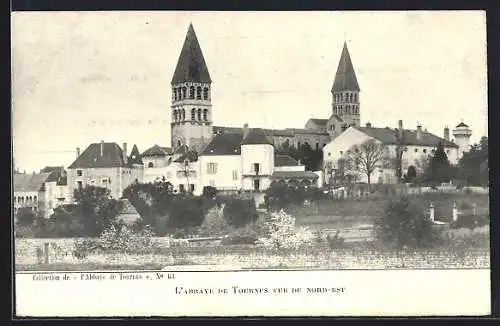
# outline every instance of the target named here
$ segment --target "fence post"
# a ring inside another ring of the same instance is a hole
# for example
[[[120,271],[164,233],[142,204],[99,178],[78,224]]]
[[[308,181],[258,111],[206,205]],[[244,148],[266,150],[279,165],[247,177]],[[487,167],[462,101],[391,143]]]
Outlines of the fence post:
[[[49,263],[49,244],[50,243],[46,242],[44,244],[44,263],[47,264]]]
[[[453,220],[455,222],[457,222],[458,218],[458,211],[457,206],[455,201],[453,204],[452,212],[453,216],[452,214]]]
[[[431,202],[429,207],[429,211],[430,217],[431,222],[434,222],[435,221],[434,212],[434,207],[432,202]]]

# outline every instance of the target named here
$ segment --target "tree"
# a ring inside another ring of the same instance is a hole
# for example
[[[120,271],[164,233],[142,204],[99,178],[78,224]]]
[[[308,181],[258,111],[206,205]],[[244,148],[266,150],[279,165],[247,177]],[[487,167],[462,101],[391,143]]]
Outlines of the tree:
[[[464,154],[458,163],[458,178],[463,181],[465,185],[480,186],[486,186],[489,184],[488,153],[488,137],[482,137],[479,143],[474,144],[469,151],[464,153]]]
[[[453,169],[444,150],[443,142],[439,142],[435,150],[434,155],[430,158],[429,163],[424,173],[424,181],[430,183],[434,184],[438,184],[450,181],[453,177],[454,173]]]
[[[91,186],[86,186],[86,187],[75,190],[74,195],[75,200],[78,206],[79,213],[83,220],[83,222],[86,232],[90,236],[98,236],[108,227],[113,223],[113,219],[120,213],[120,206],[118,201],[110,197],[110,190],[106,188]]]
[[[16,213],[17,220],[17,224],[20,225],[24,226],[28,226],[32,225],[36,216],[35,212],[30,208],[32,207],[20,207]]]
[[[301,145],[298,149],[289,145],[283,145],[278,151],[279,154],[288,155],[296,160],[300,160],[301,164],[305,165],[306,170],[311,171],[316,171],[321,170],[323,153],[321,149],[315,150],[307,143]]]
[[[347,153],[347,161],[350,169],[348,170],[357,171],[366,175],[368,184],[372,183],[371,182],[371,176],[377,167],[378,167],[384,163],[386,158],[384,146],[379,142],[373,139],[369,139],[358,145],[355,145],[350,148]]]
[[[227,202],[223,210],[223,214],[225,218],[229,225],[236,227],[243,227],[247,225],[256,221],[258,217],[258,213],[257,213],[254,199],[249,199],[233,198],[228,202]]]

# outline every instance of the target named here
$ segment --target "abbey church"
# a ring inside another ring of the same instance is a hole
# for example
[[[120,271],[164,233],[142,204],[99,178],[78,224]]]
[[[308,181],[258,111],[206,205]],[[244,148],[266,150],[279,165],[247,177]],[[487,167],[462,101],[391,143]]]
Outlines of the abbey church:
[[[241,128],[214,126],[212,118],[211,91],[212,80],[193,26],[190,25],[179,57],[171,83],[172,89],[171,143],[174,150],[184,145],[193,150],[199,151],[206,146],[214,134],[229,132],[241,132]],[[299,147],[303,144],[308,144],[314,149],[319,150],[338,134],[350,126],[359,126],[360,120],[359,94],[360,90],[346,43],[344,45],[331,91],[332,95],[332,114],[329,118],[321,119],[309,119],[303,129],[288,128],[279,130],[273,129],[264,129],[265,133],[271,138],[274,146],[279,147],[286,143],[291,146]]]

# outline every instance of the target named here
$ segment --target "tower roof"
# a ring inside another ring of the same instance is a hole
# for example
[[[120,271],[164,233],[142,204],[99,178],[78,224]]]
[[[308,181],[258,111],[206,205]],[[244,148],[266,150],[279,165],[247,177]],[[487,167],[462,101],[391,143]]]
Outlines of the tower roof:
[[[337,70],[332,88],[332,92],[345,91],[360,91],[360,90],[354,70],[353,66],[347,46],[345,41]]]
[[[457,128],[464,127],[468,128],[469,126],[466,124],[462,122],[455,127]]]
[[[190,82],[211,83],[211,79],[205,62],[204,57],[192,24],[190,24],[187,33],[176,67],[171,83],[174,84],[186,82]]]

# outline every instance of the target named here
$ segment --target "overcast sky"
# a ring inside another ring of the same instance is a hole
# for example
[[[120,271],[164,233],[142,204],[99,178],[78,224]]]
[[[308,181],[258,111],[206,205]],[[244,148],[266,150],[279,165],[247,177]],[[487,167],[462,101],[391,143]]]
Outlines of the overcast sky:
[[[310,117],[328,118],[331,113],[331,88],[344,41],[346,39],[361,90],[360,99],[361,124],[369,122],[378,127],[395,126],[400,118],[406,128],[415,128],[418,121],[429,131],[442,137],[445,124],[452,129],[463,119],[473,130],[472,143],[487,133],[487,84],[485,15],[481,12],[326,12],[17,12],[12,14],[13,138],[15,164],[20,170],[37,171],[45,165],[70,165],[75,157],[75,148],[80,147],[82,151],[91,143],[101,141],[136,144],[141,152],[155,144],[170,146],[170,82],[190,21],[194,27],[213,81],[212,88],[213,119],[215,125],[242,126],[246,121],[250,126],[272,128],[302,127]]]

